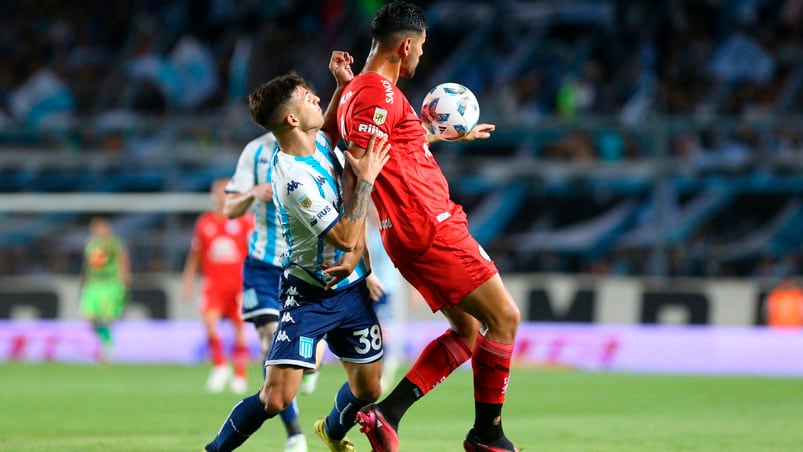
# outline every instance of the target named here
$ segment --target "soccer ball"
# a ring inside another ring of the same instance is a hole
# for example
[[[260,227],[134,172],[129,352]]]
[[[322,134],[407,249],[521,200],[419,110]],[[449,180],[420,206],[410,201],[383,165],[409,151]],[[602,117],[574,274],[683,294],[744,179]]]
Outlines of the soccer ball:
[[[421,110],[422,121],[428,132],[444,140],[449,141],[460,139],[469,133],[477,124],[479,117],[479,104],[474,94],[466,87],[457,83],[450,83],[438,84],[425,96]]]

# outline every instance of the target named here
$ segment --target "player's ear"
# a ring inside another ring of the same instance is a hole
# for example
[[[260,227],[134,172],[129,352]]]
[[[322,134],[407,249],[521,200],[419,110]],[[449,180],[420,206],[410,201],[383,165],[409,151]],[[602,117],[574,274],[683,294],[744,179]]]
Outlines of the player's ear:
[[[296,127],[299,123],[299,121],[297,117],[292,113],[288,113],[284,118],[284,123],[290,126],[291,127]]]
[[[399,45],[398,49],[400,57],[406,58],[410,54],[412,50],[413,42],[412,38],[408,37],[403,39]]]

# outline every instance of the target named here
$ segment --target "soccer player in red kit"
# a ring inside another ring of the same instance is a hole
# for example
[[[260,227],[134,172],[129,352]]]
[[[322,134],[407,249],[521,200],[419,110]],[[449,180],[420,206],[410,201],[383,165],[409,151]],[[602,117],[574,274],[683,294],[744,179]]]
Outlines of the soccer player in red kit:
[[[220,392],[228,382],[232,391],[241,394],[247,390],[247,376],[248,350],[243,329],[243,321],[241,312],[242,266],[248,251],[248,235],[254,228],[253,218],[250,214],[231,220],[222,211],[225,198],[225,188],[229,179],[218,179],[212,184],[211,192],[215,205],[214,209],[200,214],[195,224],[191,248],[187,257],[183,273],[182,296],[186,302],[193,294],[194,283],[200,267],[202,275],[201,302],[200,308],[207,335],[213,366],[206,385],[209,392]],[[224,346],[217,326],[224,316],[232,322],[235,332],[235,344],[232,357],[234,368],[233,379],[225,358]]]
[[[338,110],[338,124],[353,156],[361,156],[372,134],[387,135],[391,146],[390,159],[376,180],[372,198],[379,212],[383,243],[389,255],[404,277],[423,295],[433,312],[440,310],[450,322],[451,328],[428,345],[405,377],[382,402],[365,407],[358,415],[358,422],[376,452],[398,451],[398,424],[407,409],[471,357],[474,378],[475,422],[464,441],[465,451],[516,451],[515,445],[505,437],[501,423],[501,411],[508,385],[513,346],[520,319],[518,307],[505,287],[493,262],[468,231],[466,213],[450,199],[447,181],[429,149],[427,136],[418,115],[396,84],[399,77],[412,77],[423,51],[427,21],[424,12],[416,5],[406,2],[390,2],[376,11],[372,23],[372,47],[362,72],[346,86]],[[487,138],[495,126],[480,123],[466,139]]]

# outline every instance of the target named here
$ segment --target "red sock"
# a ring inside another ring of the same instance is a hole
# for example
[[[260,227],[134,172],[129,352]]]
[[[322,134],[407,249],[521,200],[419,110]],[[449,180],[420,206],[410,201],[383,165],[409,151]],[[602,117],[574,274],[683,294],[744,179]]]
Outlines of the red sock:
[[[249,360],[249,352],[247,346],[241,345],[236,345],[234,349],[232,358],[234,365],[234,372],[235,376],[240,377],[245,377],[247,372],[247,367]]]
[[[426,394],[445,379],[448,375],[471,357],[471,350],[466,342],[456,333],[450,329],[427,345],[413,366],[405,377],[414,384]]]
[[[219,337],[213,337],[209,338],[208,342],[213,365],[218,366],[224,365],[226,361],[223,347],[223,343]]]
[[[504,403],[510,372],[510,365],[513,352],[514,344],[504,344],[492,341],[479,334],[474,350],[472,364],[474,379],[475,400],[480,403],[499,404]]]

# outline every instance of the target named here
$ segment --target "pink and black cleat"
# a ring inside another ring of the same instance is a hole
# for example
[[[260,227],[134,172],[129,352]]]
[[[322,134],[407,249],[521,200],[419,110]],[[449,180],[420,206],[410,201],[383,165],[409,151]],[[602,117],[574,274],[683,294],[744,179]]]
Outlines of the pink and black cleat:
[[[360,431],[366,435],[372,447],[372,452],[398,452],[399,448],[399,440],[397,432],[394,428],[386,419],[381,412],[378,406],[374,404],[369,404],[357,413],[356,419],[360,426]]]

